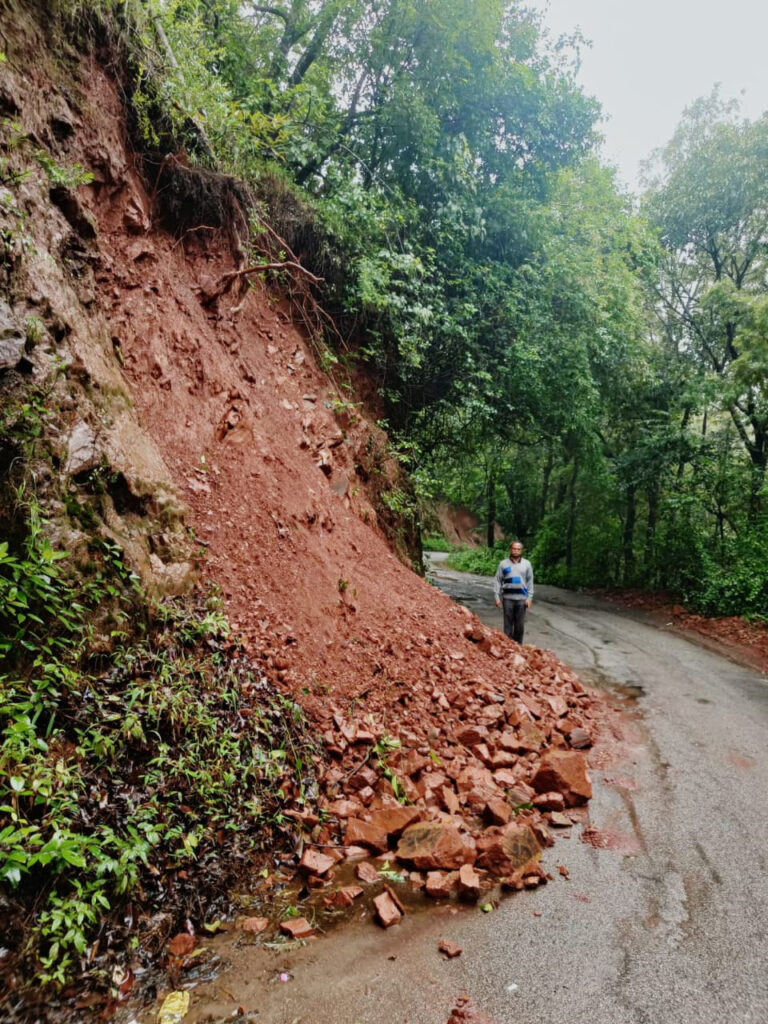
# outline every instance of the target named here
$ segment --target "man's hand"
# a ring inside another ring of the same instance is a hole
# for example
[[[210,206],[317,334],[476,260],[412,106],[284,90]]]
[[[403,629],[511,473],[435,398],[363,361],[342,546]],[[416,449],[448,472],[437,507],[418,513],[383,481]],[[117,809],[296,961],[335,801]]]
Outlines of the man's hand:
[[[496,607],[499,608],[501,607],[501,601],[498,599],[496,599],[495,602]]]
[[[532,603],[530,599],[526,599],[525,602],[526,609],[528,609],[530,608]]]

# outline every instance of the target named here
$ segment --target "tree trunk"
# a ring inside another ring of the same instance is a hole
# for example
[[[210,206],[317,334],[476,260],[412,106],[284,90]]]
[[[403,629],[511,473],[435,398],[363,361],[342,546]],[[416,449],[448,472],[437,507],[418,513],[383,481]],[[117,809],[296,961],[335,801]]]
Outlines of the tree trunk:
[[[494,547],[494,531],[496,516],[496,485],[495,470],[489,467],[487,482],[487,526],[486,543],[488,548]]]
[[[634,534],[636,519],[636,485],[632,483],[627,486],[626,499],[626,512],[623,536],[623,555],[624,567],[623,580],[625,584],[631,581],[633,575],[635,558],[634,553]]]
[[[552,472],[554,463],[554,454],[552,442],[550,440],[548,447],[547,460],[544,467],[539,510],[539,524],[543,521],[546,515],[548,497]]]
[[[566,569],[569,577],[572,569],[573,559],[573,541],[575,530],[576,508],[576,484],[578,473],[578,461],[575,457],[568,487],[568,500],[569,504],[567,529],[566,534],[566,546],[565,557]]]
[[[653,566],[655,551],[655,535],[658,515],[659,483],[655,480],[649,485],[647,494],[648,512],[646,525],[643,562],[647,581],[650,580],[650,574]]]

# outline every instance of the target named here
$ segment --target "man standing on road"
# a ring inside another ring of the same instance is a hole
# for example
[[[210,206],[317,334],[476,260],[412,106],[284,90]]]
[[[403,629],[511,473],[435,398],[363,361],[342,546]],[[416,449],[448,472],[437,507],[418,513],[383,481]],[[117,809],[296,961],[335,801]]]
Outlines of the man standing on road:
[[[513,541],[509,547],[510,557],[499,562],[494,582],[495,603],[497,607],[503,607],[503,625],[505,634],[518,643],[523,643],[525,617],[527,609],[531,606],[534,589],[533,569],[530,562],[522,557],[523,545],[518,541]]]

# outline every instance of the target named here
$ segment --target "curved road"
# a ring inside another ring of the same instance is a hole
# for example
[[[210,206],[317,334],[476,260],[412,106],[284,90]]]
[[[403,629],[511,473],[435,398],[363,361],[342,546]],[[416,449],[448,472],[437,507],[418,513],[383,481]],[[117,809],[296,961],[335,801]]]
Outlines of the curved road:
[[[596,795],[590,806],[591,822],[615,840],[604,850],[564,836],[544,856],[548,871],[565,864],[571,877],[503,900],[493,914],[444,907],[410,915],[388,932],[355,922],[292,954],[276,954],[253,947],[234,956],[232,970],[206,988],[209,998],[197,1003],[195,1016],[232,1014],[232,1000],[259,1013],[251,1019],[272,1024],[444,1024],[460,992],[468,992],[476,1006],[500,1024],[768,1024],[768,686],[764,678],[646,619],[589,597],[540,586],[527,624],[526,641],[551,649],[588,683],[614,689],[626,708],[620,756],[608,757],[591,770]],[[432,579],[490,625],[499,626],[489,579],[449,571],[433,560]],[[463,955],[449,962],[437,957],[436,944],[444,937],[463,946]],[[292,972],[291,982],[265,984],[283,969]]]

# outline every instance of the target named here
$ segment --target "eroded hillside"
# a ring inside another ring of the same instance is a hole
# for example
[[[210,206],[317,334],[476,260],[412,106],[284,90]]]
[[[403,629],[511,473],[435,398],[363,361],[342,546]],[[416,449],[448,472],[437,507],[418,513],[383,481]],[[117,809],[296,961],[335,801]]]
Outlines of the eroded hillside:
[[[54,412],[42,418],[39,434],[47,455],[32,466],[52,546],[87,562],[90,531],[117,546],[150,595],[168,596],[214,585],[251,661],[226,728],[238,733],[257,712],[270,685],[302,706],[315,740],[313,782],[285,781],[281,793],[298,827],[285,864],[302,863],[311,889],[332,890],[332,865],[356,846],[358,855],[388,852],[416,871],[410,882],[446,899],[460,884],[470,897],[500,878],[514,888],[547,880],[540,853],[552,840],[548,824],[567,824],[565,812],[591,796],[583,750],[595,737],[599,707],[570,672],[550,656],[491,633],[421,578],[396,553],[379,519],[396,511],[402,480],[382,434],[350,391],[341,367],[320,366],[326,349],[301,310],[308,294],[281,276],[249,275],[213,299],[218,284],[243,267],[249,219],[238,184],[214,172],[193,169],[181,153],[148,163],[131,130],[120,79],[106,49],[33,61],[32,54],[52,53],[51,26],[35,7],[14,4],[15,31],[1,69],[0,108],[3,118],[3,389],[9,403],[35,391]],[[18,445],[11,437],[3,447],[8,484],[22,480]],[[158,911],[161,893],[136,894],[135,931],[141,933],[140,918]],[[201,194],[229,197],[229,214],[211,225]],[[116,642],[96,629],[101,669],[108,673]],[[155,954],[179,925],[180,903],[160,929]],[[205,882],[200,881],[194,930],[202,929],[207,913]],[[10,534],[21,529],[7,485],[4,511]],[[154,741],[139,717],[132,740],[146,752]],[[151,850],[143,860],[155,873],[187,871],[153,863]],[[331,850],[330,863],[306,858],[311,850]],[[72,969],[87,971],[92,944]]]

